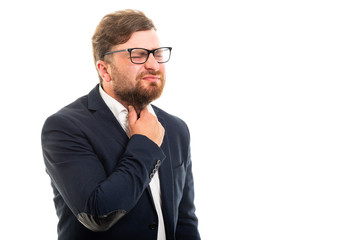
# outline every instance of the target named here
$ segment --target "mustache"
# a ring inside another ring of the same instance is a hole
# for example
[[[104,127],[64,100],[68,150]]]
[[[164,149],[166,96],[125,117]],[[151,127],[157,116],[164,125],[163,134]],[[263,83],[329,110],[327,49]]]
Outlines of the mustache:
[[[149,75],[158,76],[162,79],[164,79],[164,74],[162,72],[158,71],[154,71],[150,70],[151,71],[145,71],[141,73],[137,76],[137,79],[140,79],[144,77]]]

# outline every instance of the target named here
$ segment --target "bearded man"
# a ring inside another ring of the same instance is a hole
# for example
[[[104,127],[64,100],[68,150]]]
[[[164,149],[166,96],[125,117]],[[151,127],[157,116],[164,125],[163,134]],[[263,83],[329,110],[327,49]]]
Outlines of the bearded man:
[[[54,193],[54,201],[58,218],[58,239],[65,240],[93,239],[156,240],[170,239],[183,240],[200,239],[194,203],[194,190],[190,149],[190,136],[186,123],[149,103],[161,96],[166,80],[165,63],[169,61],[172,47],[161,47],[154,23],[141,12],[133,10],[123,10],[106,15],[98,25],[92,39],[94,60],[101,82],[87,95],[80,98],[51,116],[46,120],[42,132],[42,147],[46,170],[50,177]]]

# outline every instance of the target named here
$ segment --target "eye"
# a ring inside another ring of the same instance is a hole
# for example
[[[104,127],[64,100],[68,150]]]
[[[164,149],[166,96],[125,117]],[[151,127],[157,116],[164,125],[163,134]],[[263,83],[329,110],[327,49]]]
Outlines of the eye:
[[[158,58],[163,58],[164,54],[164,50],[160,49],[161,50],[157,50],[155,53],[155,57]]]
[[[137,59],[142,58],[146,58],[148,54],[148,52],[144,50],[140,49],[134,49],[131,53],[131,57]]]

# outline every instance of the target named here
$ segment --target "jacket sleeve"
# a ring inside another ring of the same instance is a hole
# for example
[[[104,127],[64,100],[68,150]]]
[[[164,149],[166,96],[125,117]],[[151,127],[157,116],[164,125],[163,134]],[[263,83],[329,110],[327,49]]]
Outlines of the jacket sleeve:
[[[200,240],[200,235],[198,229],[198,221],[197,217],[195,213],[194,196],[194,183],[192,171],[192,163],[191,158],[190,147],[189,145],[188,150],[187,159],[185,169],[186,167],[186,172],[185,183],[182,198],[179,205],[178,220],[176,228],[176,240]]]
[[[164,153],[156,144],[146,137],[141,135],[134,135],[129,141],[124,152],[118,161],[115,169],[110,175],[106,175],[104,168],[101,161],[97,156],[82,129],[69,119],[61,115],[54,115],[45,122],[42,133],[42,146],[44,159],[47,171],[54,185],[59,192],[66,203],[76,217],[84,226],[93,231],[106,231],[128,212],[133,208],[148,185],[151,179],[149,177],[156,164],[160,164],[165,158]]]

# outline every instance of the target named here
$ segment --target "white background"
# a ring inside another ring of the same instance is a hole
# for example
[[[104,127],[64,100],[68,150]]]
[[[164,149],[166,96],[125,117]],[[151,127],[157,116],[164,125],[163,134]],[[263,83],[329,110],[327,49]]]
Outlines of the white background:
[[[120,9],[133,8],[144,11],[155,23],[164,46],[173,46],[172,60],[167,64],[167,84],[163,96],[155,105],[187,121],[192,135],[193,168],[196,187],[196,202],[202,239],[285,239],[360,239],[360,151],[360,116],[359,111],[360,93],[360,18],[358,1],[337,0],[267,1],[263,0],[243,1],[71,1],[3,1],[0,6],[1,100],[1,161],[0,176],[1,188],[0,209],[2,226],[1,235],[9,239],[56,239],[57,218],[53,204],[49,177],[45,173],[40,144],[40,132],[45,118],[77,98],[88,93],[98,81],[92,60],[91,37],[100,19],[106,14]]]

